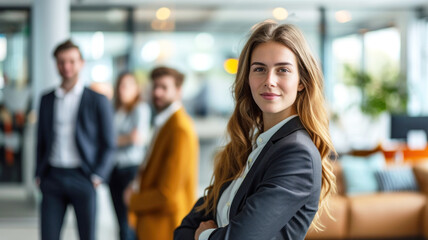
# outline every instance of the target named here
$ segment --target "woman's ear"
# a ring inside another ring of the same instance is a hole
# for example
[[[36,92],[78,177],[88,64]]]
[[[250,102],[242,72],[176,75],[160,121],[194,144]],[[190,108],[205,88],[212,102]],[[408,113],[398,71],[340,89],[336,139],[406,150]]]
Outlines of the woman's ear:
[[[299,83],[298,88],[298,92],[300,92],[305,88],[303,84],[300,82]]]

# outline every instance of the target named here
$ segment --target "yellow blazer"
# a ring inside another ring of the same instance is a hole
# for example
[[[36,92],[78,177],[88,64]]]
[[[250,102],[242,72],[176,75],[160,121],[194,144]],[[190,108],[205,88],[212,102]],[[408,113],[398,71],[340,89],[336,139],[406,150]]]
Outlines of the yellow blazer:
[[[199,148],[197,135],[194,129],[192,121],[183,108],[181,108],[173,114],[160,130],[157,136],[147,159],[147,164],[140,174],[140,188],[139,193],[133,194],[130,200],[129,210],[135,213],[136,217],[136,229],[139,240],[173,240],[173,230],[181,223],[181,220],[189,213],[196,198]]]

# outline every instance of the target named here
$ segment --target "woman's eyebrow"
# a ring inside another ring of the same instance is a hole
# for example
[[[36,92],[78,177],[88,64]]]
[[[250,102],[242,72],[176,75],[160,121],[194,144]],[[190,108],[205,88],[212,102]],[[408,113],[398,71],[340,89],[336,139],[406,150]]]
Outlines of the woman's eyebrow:
[[[274,66],[288,65],[293,66],[293,64],[289,62],[278,62],[280,63],[275,63]],[[251,66],[256,65],[260,65],[265,66],[267,65],[261,62],[254,62],[251,64]]]
[[[252,66],[255,65],[259,65],[266,66],[266,64],[259,62],[254,62],[250,65]]]

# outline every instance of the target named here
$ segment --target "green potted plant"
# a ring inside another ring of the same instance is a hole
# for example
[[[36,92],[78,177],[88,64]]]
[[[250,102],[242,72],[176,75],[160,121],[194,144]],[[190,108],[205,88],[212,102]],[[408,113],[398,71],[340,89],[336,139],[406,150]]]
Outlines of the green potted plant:
[[[400,75],[387,70],[390,68],[385,67],[378,79],[366,72],[358,70],[348,64],[344,66],[345,68],[345,84],[355,86],[361,90],[362,97],[359,106],[362,112],[372,117],[376,117],[385,112],[392,114],[399,114],[406,113],[407,108],[408,96],[406,82],[401,79]]]

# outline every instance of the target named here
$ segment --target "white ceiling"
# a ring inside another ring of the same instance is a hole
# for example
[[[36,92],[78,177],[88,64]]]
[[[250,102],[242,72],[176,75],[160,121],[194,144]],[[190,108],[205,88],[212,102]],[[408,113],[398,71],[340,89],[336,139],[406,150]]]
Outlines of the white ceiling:
[[[282,7],[288,9],[289,17],[284,21],[298,25],[309,30],[318,29],[321,16],[319,9],[322,8],[326,9],[327,30],[337,35],[358,29],[383,27],[389,25],[394,25],[394,21],[402,15],[417,8],[423,8],[428,14],[428,0],[70,0],[71,6],[80,9],[104,9],[100,14],[94,14],[94,12],[76,11],[72,14],[72,22],[75,21],[77,25],[90,22],[92,27],[99,25],[114,24],[114,19],[120,21],[126,18],[127,14],[122,7],[135,7],[134,18],[140,30],[150,29],[150,23],[155,17],[156,10],[160,7],[168,7],[172,9],[172,14],[171,18],[174,22],[177,31],[220,31],[233,32],[238,31],[245,32],[255,23],[272,18],[272,10],[277,7]],[[36,0],[0,0],[0,8],[14,7],[30,7]],[[335,21],[334,14],[338,10],[349,10],[353,20],[344,24],[340,24]],[[1,12],[0,20],[17,18],[16,13]]]
[[[180,8],[184,7],[186,8],[191,7],[195,8],[206,7],[215,8],[219,9],[232,7],[235,8],[251,8],[255,9],[276,7],[278,6],[296,8],[317,8],[321,6],[330,9],[348,8],[349,9],[380,9],[397,10],[410,9],[421,6],[428,7],[428,0],[69,0],[73,6],[113,6],[151,6],[155,7],[160,6],[168,6]],[[0,6],[29,6],[38,0],[0,0]]]

